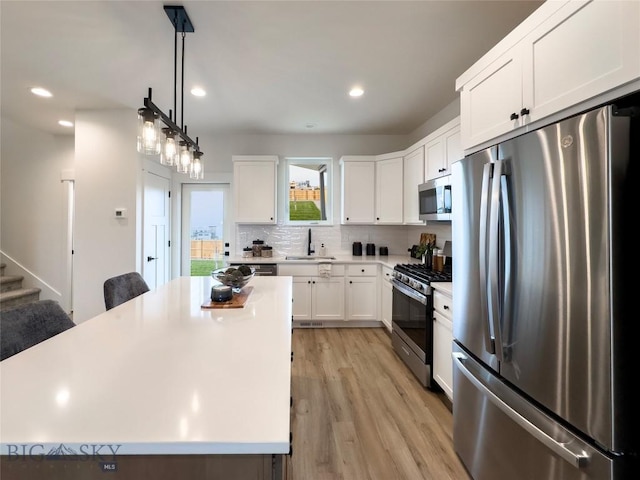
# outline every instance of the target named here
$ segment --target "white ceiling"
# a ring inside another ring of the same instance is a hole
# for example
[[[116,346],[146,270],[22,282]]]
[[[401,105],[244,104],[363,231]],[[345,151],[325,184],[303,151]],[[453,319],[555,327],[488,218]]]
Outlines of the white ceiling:
[[[454,80],[542,3],[538,1],[460,1],[200,1],[173,2],[184,5],[196,31],[186,34],[184,122],[190,136],[224,133],[255,133],[408,134],[457,98]],[[150,86],[153,90],[153,101],[166,113],[173,109],[174,31],[160,1],[0,1],[1,115],[52,133],[70,133],[56,124],[59,118],[73,119],[75,109],[127,108],[140,108]],[[28,92],[32,86],[44,86],[53,92],[54,98],[41,99]],[[205,98],[192,97],[188,90],[197,83],[209,92]],[[348,90],[358,83],[366,92],[358,99],[348,97]]]

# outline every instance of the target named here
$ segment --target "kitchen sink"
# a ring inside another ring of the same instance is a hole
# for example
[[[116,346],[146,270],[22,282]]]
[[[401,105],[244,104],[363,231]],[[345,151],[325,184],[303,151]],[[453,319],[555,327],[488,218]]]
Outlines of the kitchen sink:
[[[329,256],[323,256],[307,255],[304,255],[300,256],[286,256],[285,259],[288,260],[335,260],[336,258],[337,257]]]

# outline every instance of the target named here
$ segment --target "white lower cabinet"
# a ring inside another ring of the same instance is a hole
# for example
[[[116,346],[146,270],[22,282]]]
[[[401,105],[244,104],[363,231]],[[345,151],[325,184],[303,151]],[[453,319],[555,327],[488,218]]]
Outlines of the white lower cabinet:
[[[393,277],[392,276],[393,269],[385,266],[382,267],[381,288],[381,320],[389,332],[391,332],[392,326],[392,304],[393,290],[391,281]]]
[[[311,307],[312,303],[311,290],[311,277],[294,276],[292,280],[292,295],[293,299],[292,308],[292,315],[294,320],[311,320],[312,316]]]
[[[314,276],[312,277],[293,277],[293,298],[292,311],[294,320],[342,320],[344,317],[344,277],[331,277],[327,278]]]
[[[344,318],[344,277],[332,277],[328,278],[318,277],[311,277],[311,316],[312,320],[339,320]]]
[[[333,265],[330,277],[318,276],[318,265],[281,265],[279,267],[279,275],[292,275],[292,294],[293,298],[292,309],[293,320],[302,321],[343,320],[345,316],[345,288],[344,265]]]
[[[378,266],[375,264],[354,264],[346,266],[346,320],[366,320],[374,321],[378,319],[377,310],[377,286]]]
[[[452,328],[452,298],[440,291],[434,289],[433,294],[434,309],[433,328],[433,376],[435,380],[450,400],[453,401],[453,371],[452,348],[453,337]]]

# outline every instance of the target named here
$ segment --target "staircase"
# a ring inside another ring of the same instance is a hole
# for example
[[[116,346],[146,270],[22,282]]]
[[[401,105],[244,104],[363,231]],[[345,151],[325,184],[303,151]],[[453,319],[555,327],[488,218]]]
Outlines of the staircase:
[[[5,275],[5,270],[6,264],[2,263],[0,266],[0,311],[4,310],[10,307],[21,304],[39,300],[41,288],[23,288],[22,286],[23,276]]]

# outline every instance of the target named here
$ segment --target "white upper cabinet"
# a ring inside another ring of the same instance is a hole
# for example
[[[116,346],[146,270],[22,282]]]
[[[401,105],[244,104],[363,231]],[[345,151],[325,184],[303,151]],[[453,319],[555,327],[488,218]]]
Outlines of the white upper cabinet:
[[[401,153],[398,154],[390,154],[394,157],[380,156],[376,157],[375,170],[376,185],[375,194],[375,224],[403,224],[403,197],[401,193],[403,190],[403,158]]]
[[[425,224],[419,219],[418,200],[418,185],[424,182],[424,166],[425,150],[423,145],[408,153],[404,158],[403,167],[403,224]]]
[[[341,220],[341,224],[373,224],[375,217],[375,162],[373,156],[343,156],[340,160],[342,177]]]
[[[456,89],[460,91],[462,148],[466,150],[595,97],[640,78],[640,1],[571,0],[546,2],[499,44],[460,77],[456,83]]]
[[[529,109],[530,121],[534,121],[640,77],[640,1],[618,1],[594,0],[589,2],[569,2],[533,31],[523,42],[523,105]]]
[[[460,116],[456,118],[435,131],[427,137],[428,141],[425,144],[425,156],[424,179],[425,181],[450,174],[450,167],[452,163],[462,158],[463,154],[460,141]]]
[[[277,220],[276,213],[277,172],[278,156],[263,155],[261,156],[233,156],[233,192],[235,219],[235,223],[268,224],[275,224]]]
[[[515,53],[520,49],[514,46],[507,54],[495,61],[488,67],[463,87],[460,93],[462,148],[467,149],[499,135],[519,126],[519,113],[522,107],[522,87],[521,82],[522,72],[520,55]]]

